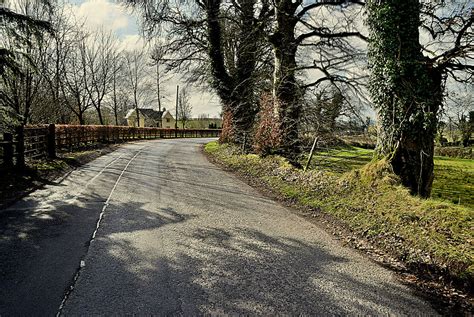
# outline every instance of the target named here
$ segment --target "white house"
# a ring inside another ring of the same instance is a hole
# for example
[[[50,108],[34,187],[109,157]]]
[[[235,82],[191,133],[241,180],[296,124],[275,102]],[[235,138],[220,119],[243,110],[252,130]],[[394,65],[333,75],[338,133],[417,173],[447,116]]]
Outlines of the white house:
[[[162,117],[162,128],[175,128],[175,120],[174,118],[169,111],[165,111]]]
[[[164,108],[161,112],[153,109],[147,108],[138,109],[139,115],[139,124],[137,124],[137,116],[136,109],[130,109],[125,117],[128,126],[139,127],[150,127],[175,128],[175,120],[171,113]]]

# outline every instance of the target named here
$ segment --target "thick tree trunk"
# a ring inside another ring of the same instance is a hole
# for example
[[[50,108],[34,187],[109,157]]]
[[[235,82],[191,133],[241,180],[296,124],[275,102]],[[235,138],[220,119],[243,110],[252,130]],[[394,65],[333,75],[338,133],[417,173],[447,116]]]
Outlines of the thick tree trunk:
[[[442,86],[441,76],[436,73],[432,73],[428,80],[431,85],[427,86],[425,81],[419,88],[421,92],[415,105],[409,103],[405,105],[405,112],[409,121],[403,125],[397,140],[398,146],[395,147],[391,161],[394,172],[399,176],[403,184],[410,189],[411,193],[425,197],[430,196],[434,175],[433,171],[434,165],[434,142],[436,133],[437,121],[437,113],[440,107],[442,100]],[[425,92],[421,91],[426,88]]]
[[[210,60],[212,75],[212,86],[223,103],[223,111],[226,115],[223,117],[233,117],[233,111],[238,102],[239,101],[233,100],[233,80],[225,68],[224,54],[222,44],[222,32],[221,25],[219,20],[221,0],[208,0],[206,4],[207,35],[209,44],[208,53]],[[224,133],[220,140],[223,142],[235,142],[234,135],[234,125],[233,120],[226,119],[223,124],[223,129],[233,133]]]
[[[295,37],[295,27],[298,19],[295,16],[295,12],[298,6],[298,2],[294,3],[290,0],[281,0],[277,3],[276,12],[276,28],[275,33],[269,38],[273,46],[275,64],[274,67],[273,94],[275,105],[275,110],[279,118],[281,126],[281,151],[283,155],[293,160],[299,153],[298,123],[301,111],[300,96],[300,91],[296,81],[295,71],[296,67],[296,57],[297,45]]]
[[[395,172],[400,178],[403,184],[410,189],[412,193],[427,198],[430,194],[433,178],[433,160],[434,140],[436,132],[438,111],[442,102],[443,81],[439,70],[433,68],[422,54],[419,39],[418,27],[420,23],[419,11],[420,7],[418,0],[371,0],[368,6],[369,17],[368,21],[371,32],[371,38],[369,48],[369,60],[371,68],[371,79],[370,88],[373,100],[378,111],[380,128],[377,149],[379,156],[388,158]]]
[[[254,16],[255,12],[255,0],[239,0],[240,8],[240,21],[239,44],[237,52],[236,73],[234,83],[235,85],[233,95],[235,99],[233,109],[233,124],[235,128],[235,133],[234,137],[238,144],[245,142],[246,147],[250,148],[252,144],[251,137],[258,109],[255,94],[255,83],[254,72],[256,67],[257,59],[256,55],[258,51],[259,37],[259,30],[255,25],[255,20]]]
[[[398,146],[391,160],[392,167],[395,173],[400,176],[402,183],[409,188],[413,194],[417,194],[423,197],[428,197],[430,193],[434,175],[433,172],[433,154],[434,146],[432,137],[428,135],[425,136],[421,135],[415,138],[407,137],[402,137]]]
[[[252,131],[255,118],[257,112],[255,98],[254,75],[258,42],[256,31],[254,14],[255,10],[255,0],[242,0],[239,2],[240,6],[240,28],[238,46],[236,54],[237,58],[235,74],[230,75],[225,66],[224,55],[222,41],[222,28],[220,20],[220,10],[221,0],[210,0],[206,2],[206,9],[207,33],[209,45],[208,52],[211,64],[212,78],[212,86],[224,105],[223,110],[224,113],[231,113],[232,120],[227,120],[225,124],[230,126],[223,127],[227,131],[233,131],[220,139],[229,142],[241,143],[246,139],[246,144],[250,145],[249,139]]]

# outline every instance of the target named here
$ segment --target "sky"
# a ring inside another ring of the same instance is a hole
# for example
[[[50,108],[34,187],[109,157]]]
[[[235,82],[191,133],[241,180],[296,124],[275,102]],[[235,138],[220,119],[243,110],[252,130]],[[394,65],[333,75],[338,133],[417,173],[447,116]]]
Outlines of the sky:
[[[140,30],[139,21],[136,15],[130,10],[112,0],[69,0],[73,11],[77,17],[86,19],[88,25],[93,29],[105,28],[114,31],[122,43],[123,47],[127,49],[142,49],[145,43],[140,34]],[[214,95],[197,86],[189,85],[191,96],[190,102],[192,106],[192,111],[194,118],[201,114],[207,114],[211,117],[218,117],[221,110],[218,98]],[[167,80],[161,85],[161,92],[164,97],[162,101],[162,106],[170,110],[175,108],[176,89],[176,85],[185,86],[185,81],[180,74],[169,74]],[[150,108],[157,108],[157,105],[150,105]]]

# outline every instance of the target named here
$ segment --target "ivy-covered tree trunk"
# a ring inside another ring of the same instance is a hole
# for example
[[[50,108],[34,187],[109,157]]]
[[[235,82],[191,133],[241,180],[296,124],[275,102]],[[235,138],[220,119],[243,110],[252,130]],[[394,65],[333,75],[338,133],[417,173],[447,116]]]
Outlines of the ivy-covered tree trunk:
[[[247,145],[251,144],[249,140],[256,115],[255,88],[253,75],[255,71],[257,48],[259,39],[258,28],[256,28],[254,15],[255,9],[255,0],[239,0],[240,5],[238,43],[236,54],[235,72],[231,73],[227,70],[224,56],[223,39],[224,34],[220,20],[221,0],[208,0],[206,4],[206,15],[208,44],[208,50],[212,75],[212,86],[223,103],[223,111],[225,115],[224,125],[225,135],[224,140],[241,144],[245,140]]]
[[[255,72],[257,61],[258,46],[261,39],[260,29],[255,24],[255,0],[239,0],[240,7],[239,20],[240,28],[238,36],[239,45],[237,50],[236,71],[234,82],[235,86],[233,94],[237,99],[233,108],[233,123],[235,127],[235,139],[240,143],[245,142],[246,147],[253,143],[249,140],[252,133],[257,112],[257,102],[255,96]]]
[[[412,193],[426,198],[430,195],[433,178],[433,163],[434,141],[437,125],[437,115],[442,101],[443,83],[441,72],[430,64],[427,58],[423,56],[419,40],[420,12],[420,4],[418,0],[369,0],[367,5],[368,15],[368,23],[370,30],[369,53],[369,62],[371,70],[370,89],[373,101],[378,112],[379,126],[379,132],[377,149],[379,157],[386,157],[390,162],[394,171],[401,179],[402,183],[410,189]]]
[[[280,122],[281,143],[280,147],[283,155],[291,159],[295,157],[299,152],[298,133],[298,122],[300,115],[301,109],[299,88],[296,81],[295,71],[297,66],[296,61],[296,57],[297,45],[295,37],[295,27],[298,20],[295,15],[296,10],[300,4],[298,1],[284,0],[278,1],[275,9],[276,19],[276,30],[269,39],[273,46],[274,56],[274,69],[273,92],[276,112]]]

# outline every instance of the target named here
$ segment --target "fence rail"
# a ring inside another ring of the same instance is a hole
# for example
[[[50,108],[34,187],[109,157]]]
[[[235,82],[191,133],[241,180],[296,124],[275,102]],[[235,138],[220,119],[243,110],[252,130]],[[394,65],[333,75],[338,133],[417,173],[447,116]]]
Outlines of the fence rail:
[[[45,157],[54,158],[57,152],[64,151],[72,151],[76,149],[83,148],[95,143],[112,143],[146,139],[169,138],[188,138],[217,137],[221,134],[221,129],[166,129],[160,128],[117,126],[73,125],[29,125],[19,128],[13,133],[4,133],[2,138],[0,138],[0,162],[4,167],[23,166],[25,162],[25,158],[32,159],[37,159]]]

